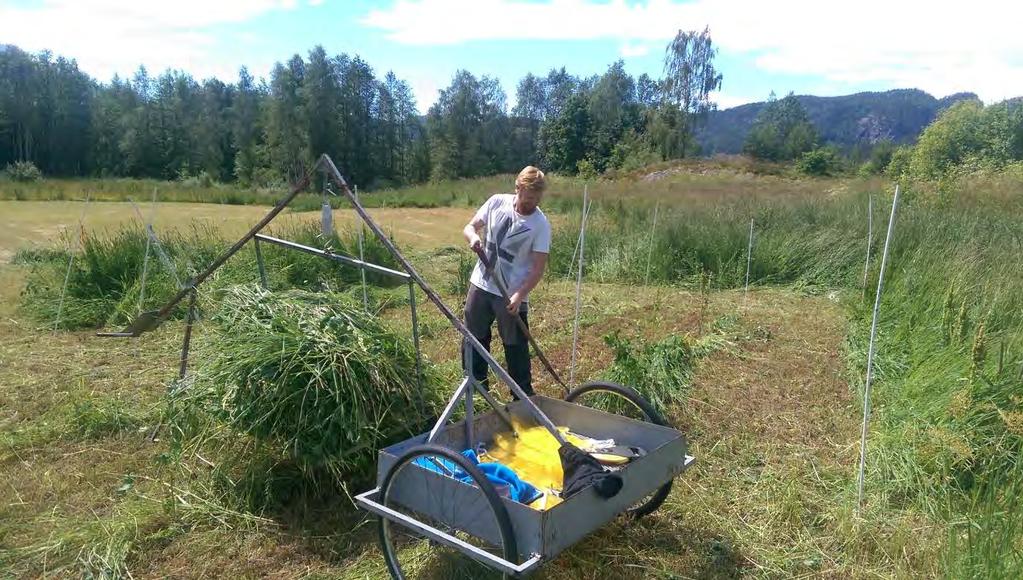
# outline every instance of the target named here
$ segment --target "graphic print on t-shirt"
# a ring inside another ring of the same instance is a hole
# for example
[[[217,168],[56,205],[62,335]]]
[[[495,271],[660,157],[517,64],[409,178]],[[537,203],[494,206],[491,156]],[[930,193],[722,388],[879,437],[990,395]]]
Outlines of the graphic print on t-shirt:
[[[499,194],[493,196],[478,209],[474,219],[482,223],[486,230],[484,249],[490,263],[500,270],[500,277],[510,293],[517,291],[526,279],[531,269],[533,252],[548,253],[550,245],[550,224],[539,207],[527,217],[515,211],[515,194]],[[493,273],[485,270],[478,260],[469,279],[472,284],[492,294],[500,295],[500,289],[492,277]]]
[[[513,266],[517,255],[522,244],[527,243],[531,238],[522,235],[532,230],[526,223],[519,223],[515,231],[508,233],[513,228],[514,220],[508,215],[498,217],[499,221],[494,232],[493,240],[488,239],[486,254],[493,265],[495,256]],[[484,275],[484,279],[489,281],[491,273],[487,271]],[[507,275],[503,275],[502,279],[507,279]],[[500,261],[495,265],[500,268]]]

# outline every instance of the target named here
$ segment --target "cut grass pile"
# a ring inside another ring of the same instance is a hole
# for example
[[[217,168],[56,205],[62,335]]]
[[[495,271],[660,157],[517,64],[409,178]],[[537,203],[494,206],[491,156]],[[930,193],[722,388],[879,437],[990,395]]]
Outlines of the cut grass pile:
[[[194,355],[194,372],[189,383],[176,388],[171,397],[173,424],[182,449],[208,453],[218,461],[258,463],[267,459],[291,464],[310,481],[327,472],[340,484],[354,477],[358,482],[372,472],[374,453],[381,445],[420,431],[442,397],[434,370],[424,365],[421,386],[417,378],[416,354],[410,340],[389,330],[376,315],[364,311],[361,301],[336,293],[293,290],[270,292],[253,285],[226,288],[215,312],[209,319]],[[257,461],[252,454],[236,453],[243,448],[266,457]]]

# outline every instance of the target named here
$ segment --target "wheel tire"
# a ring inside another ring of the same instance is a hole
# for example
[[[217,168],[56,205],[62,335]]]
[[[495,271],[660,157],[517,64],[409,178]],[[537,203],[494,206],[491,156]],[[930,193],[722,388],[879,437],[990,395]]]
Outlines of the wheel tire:
[[[574,402],[584,395],[596,392],[612,394],[626,399],[641,411],[646,421],[658,425],[671,427],[668,423],[649,402],[633,388],[616,383],[604,381],[594,381],[583,384],[573,390],[564,398],[568,402]],[[627,510],[626,515],[633,519],[638,519],[655,511],[661,506],[670,493],[673,483],[669,481],[663,486],[659,488],[643,502]]]
[[[502,540],[503,558],[510,562],[516,562],[518,558],[518,551],[511,521],[499,495],[488,479],[464,456],[445,447],[434,444],[421,444],[409,449],[389,468],[382,481],[379,494],[381,503],[388,508],[387,497],[393,478],[403,467],[421,457],[441,457],[450,461],[469,474],[477,488],[481,490],[495,518]],[[379,539],[389,572],[394,580],[405,580],[406,577],[397,558],[397,553],[388,533],[388,525],[401,525],[389,521],[381,517],[378,522]],[[501,578],[509,578],[506,574]]]

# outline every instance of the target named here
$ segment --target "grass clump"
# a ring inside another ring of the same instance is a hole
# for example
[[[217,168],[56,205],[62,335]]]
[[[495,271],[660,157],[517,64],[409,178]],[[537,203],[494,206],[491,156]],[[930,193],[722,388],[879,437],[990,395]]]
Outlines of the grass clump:
[[[436,405],[439,395],[429,375],[422,378],[422,390],[417,382],[415,352],[409,340],[394,334],[374,315],[364,312],[361,302],[340,294],[294,290],[272,293],[250,285],[226,289],[219,307],[210,319],[212,332],[197,350],[194,385],[175,394],[173,405],[185,411],[181,418],[205,416],[231,432],[251,437],[264,451],[310,476],[325,470],[340,479],[366,474],[371,470],[374,450],[385,443],[413,433],[422,426],[424,417]],[[209,437],[213,430],[180,424],[179,428],[185,437]]]
[[[614,352],[614,362],[606,373],[609,380],[635,388],[663,415],[672,407],[683,405],[687,399],[696,362],[712,350],[714,341],[707,339],[695,341],[685,336],[674,334],[660,341],[643,344],[621,336],[618,331],[604,336],[604,341]]]

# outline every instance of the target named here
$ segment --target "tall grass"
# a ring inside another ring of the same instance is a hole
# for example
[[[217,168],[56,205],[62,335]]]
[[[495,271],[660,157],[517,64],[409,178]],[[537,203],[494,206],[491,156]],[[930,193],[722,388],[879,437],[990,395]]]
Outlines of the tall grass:
[[[185,283],[215,260],[232,243],[210,227],[196,226],[189,231],[161,233],[160,244],[170,263],[169,267],[160,260],[155,249],[151,248],[143,295],[143,273],[147,241],[141,226],[136,224],[113,232],[87,233],[73,262],[62,307],[60,297],[72,244],[64,243],[64,250],[24,250],[15,255],[14,261],[31,266],[22,297],[22,308],[39,322],[70,329],[127,324],[140,312],[159,308],[178,292],[180,283]],[[312,290],[327,289],[339,290],[362,282],[358,269],[305,253],[264,244],[262,249],[270,288],[276,289],[301,288]],[[272,232],[277,236],[310,246],[357,256],[354,232],[345,231],[325,238],[314,223],[296,223]],[[245,248],[228,261],[201,289],[215,295],[218,289],[259,279],[254,250]],[[367,261],[394,268],[398,266],[390,253],[375,237],[368,237],[363,245]],[[370,272],[366,282],[376,287],[389,287],[397,284],[394,279]],[[179,308],[172,316],[183,316],[184,310]]]
[[[614,332],[603,337],[604,341],[614,354],[613,364],[605,373],[609,380],[634,387],[663,415],[668,415],[672,407],[683,405],[688,401],[693,373],[698,360],[713,351],[721,340],[718,335],[709,335],[700,339],[694,339],[680,335],[670,335],[661,340],[646,344],[639,344]]]
[[[651,282],[665,284],[697,284],[701,276],[708,276],[712,288],[738,287],[744,281],[750,217],[756,220],[755,245],[751,266],[751,283],[790,283],[798,281],[839,286],[854,285],[856,265],[862,269],[862,250],[865,236],[859,198],[851,195],[790,201],[738,200],[681,207],[663,207],[655,229],[650,208],[617,201],[595,205],[586,234],[586,275],[588,279],[603,282],[644,283],[649,260]],[[555,229],[550,270],[564,276],[570,271],[569,261],[577,242],[578,228],[570,226]]]
[[[1023,444],[1023,219],[1023,200],[1017,179],[1014,194],[1003,188],[990,196],[973,189],[940,192],[911,187],[898,216],[882,310],[867,485],[870,500],[891,507],[915,506],[940,517],[949,501],[956,506],[960,517],[977,522],[991,521],[990,503],[969,499],[988,494],[1006,494],[1006,474],[1015,471]],[[653,231],[649,209],[611,202],[596,207],[586,235],[587,280],[642,284],[650,255],[652,281],[698,287],[707,276],[715,288],[737,288],[743,284],[749,219],[756,223],[750,280],[752,284],[791,284],[808,291],[843,288],[852,315],[848,345],[852,383],[862,385],[873,293],[860,290],[866,239],[866,190],[800,199],[724,200],[716,204],[662,209],[657,229]],[[550,269],[557,274],[566,275],[578,232],[571,225],[556,231]],[[890,193],[876,190],[874,223],[885,223],[890,207]],[[1019,546],[1023,514],[1000,509],[1018,531],[1000,547]],[[876,227],[873,255],[878,256],[885,232]],[[867,288],[877,285],[877,259],[872,265]],[[971,540],[968,551],[982,544]]]

